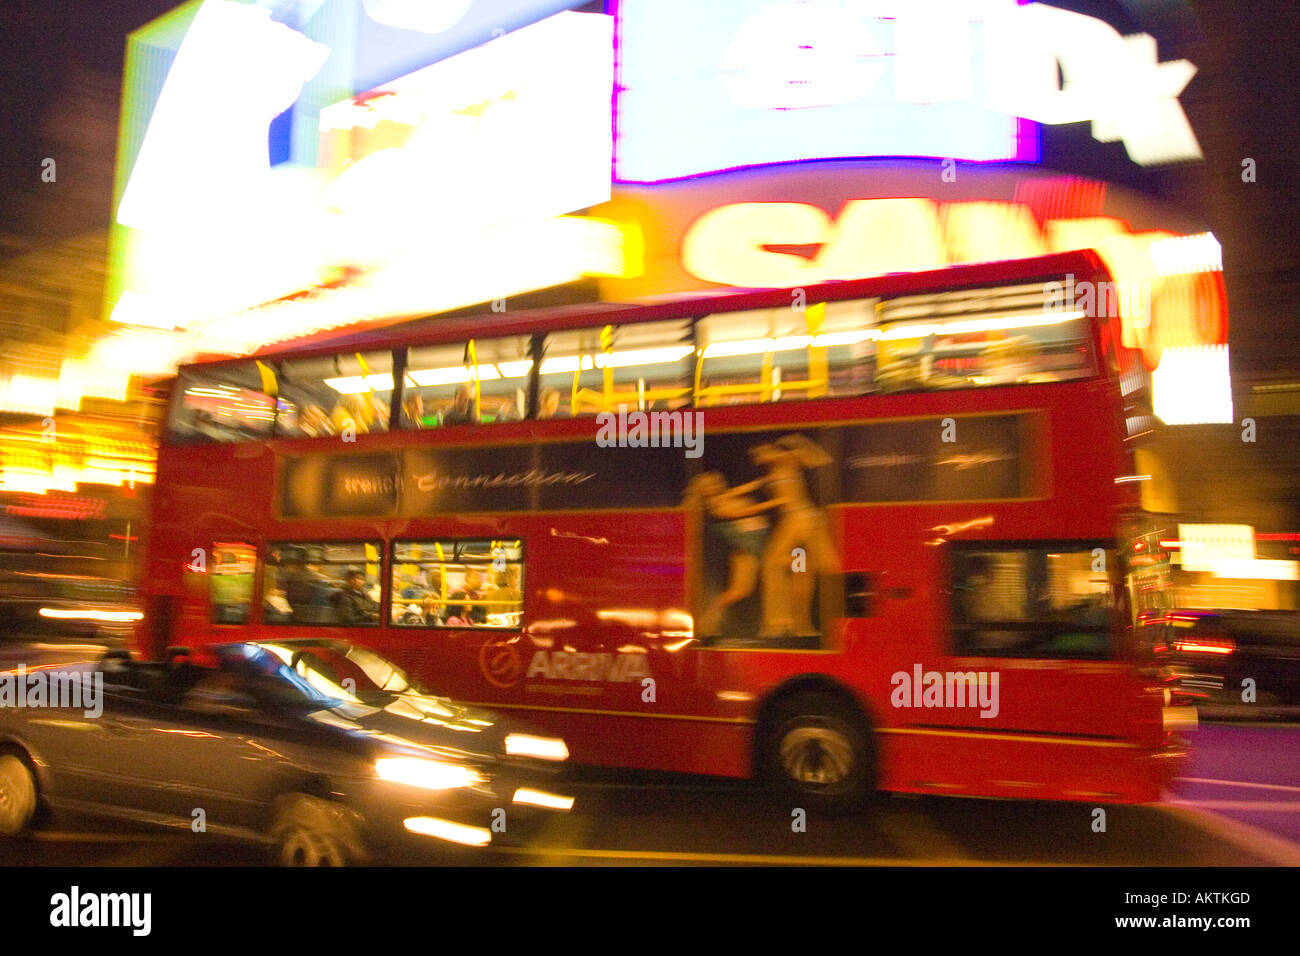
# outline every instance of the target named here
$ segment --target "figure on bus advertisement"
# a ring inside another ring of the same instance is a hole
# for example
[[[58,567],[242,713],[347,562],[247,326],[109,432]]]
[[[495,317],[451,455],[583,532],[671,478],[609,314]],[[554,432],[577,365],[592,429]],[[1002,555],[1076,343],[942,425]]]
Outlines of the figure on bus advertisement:
[[[705,603],[696,631],[700,639],[757,637],[761,641],[813,638],[820,632],[813,615],[820,577],[838,572],[838,555],[823,508],[811,496],[804,472],[830,465],[834,459],[819,445],[800,434],[791,434],[749,446],[746,453],[751,466],[766,470],[759,477],[730,488],[725,474],[714,470],[697,476],[687,485],[684,502],[689,510],[706,518],[702,538]],[[755,621],[751,600],[757,587],[761,587]],[[725,580],[719,581],[722,564],[726,564]],[[765,501],[754,498],[754,493],[766,494]]]

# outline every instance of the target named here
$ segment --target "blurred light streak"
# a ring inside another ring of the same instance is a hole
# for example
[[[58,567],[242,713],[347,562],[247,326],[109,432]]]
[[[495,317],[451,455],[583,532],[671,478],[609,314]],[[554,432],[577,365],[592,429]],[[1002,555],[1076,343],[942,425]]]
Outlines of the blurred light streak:
[[[513,803],[565,811],[571,810],[575,802],[573,797],[564,796],[530,788],[519,788],[513,796]]]
[[[84,620],[117,623],[129,623],[143,620],[143,613],[136,611],[117,611],[104,609],[84,608],[74,610],[49,608],[42,607],[38,612],[39,616],[50,619],[65,620]]]
[[[488,846],[491,842],[492,836],[490,831],[484,828],[461,824],[438,818],[423,816],[410,818],[404,821],[405,829],[416,834],[424,835],[467,846]]]

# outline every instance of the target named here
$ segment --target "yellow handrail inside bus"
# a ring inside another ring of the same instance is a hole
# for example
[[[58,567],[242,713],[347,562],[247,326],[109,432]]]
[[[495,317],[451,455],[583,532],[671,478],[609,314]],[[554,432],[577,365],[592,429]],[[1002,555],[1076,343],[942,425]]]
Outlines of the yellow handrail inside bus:
[[[278,381],[274,369],[268,365],[259,360],[255,360],[261,378],[263,394],[272,397],[278,396]]]
[[[435,542],[435,549],[438,557],[440,574],[439,588],[439,592],[442,604],[445,606],[448,598],[445,556],[444,550],[441,542]]]
[[[474,339],[469,339],[467,346],[467,353],[472,371],[473,395],[473,416],[476,423],[481,422],[481,385],[476,350],[476,344]]]
[[[809,381],[821,383],[808,389],[808,398],[823,397],[828,393],[829,374],[827,348],[823,347],[814,347],[813,343],[823,327],[826,313],[826,304],[822,302],[808,306],[805,311],[806,330],[810,338],[808,350],[808,359]]]
[[[607,325],[600,331],[600,347],[606,358],[602,372],[602,386],[604,394],[609,397],[613,392],[613,368],[609,358],[612,354],[613,334],[613,325]]]
[[[371,370],[363,355],[359,352],[353,354],[355,355],[361,375],[362,384],[365,389],[366,399],[358,398],[357,409],[362,420],[355,423],[357,430],[366,432],[370,431],[371,424],[377,419],[376,392],[370,381]]]
[[[701,407],[712,405],[715,396],[757,394],[762,402],[772,401],[775,392],[807,391],[808,398],[826,396],[829,386],[828,358],[825,347],[814,347],[810,341],[808,352],[809,377],[801,380],[776,381],[773,350],[764,351],[759,382],[710,386],[703,386],[703,367],[707,346],[698,350],[692,394],[694,404]],[[825,303],[817,303],[805,309],[805,328],[811,339],[816,337],[823,325],[826,310]]]

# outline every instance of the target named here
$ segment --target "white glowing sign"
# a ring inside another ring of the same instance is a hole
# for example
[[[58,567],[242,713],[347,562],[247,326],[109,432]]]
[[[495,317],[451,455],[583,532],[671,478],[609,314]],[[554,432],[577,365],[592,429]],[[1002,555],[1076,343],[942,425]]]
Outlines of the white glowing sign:
[[[268,148],[269,123],[298,99],[304,83],[320,71],[330,49],[271,19],[271,10],[223,0],[210,0],[200,7],[170,69],[117,211],[117,221],[126,226],[144,228],[175,227],[207,218],[226,219],[231,203],[254,208],[272,192]]]
[[[1160,364],[1152,373],[1154,413],[1167,425],[1227,423],[1234,421],[1229,366],[1229,350],[1226,344],[1165,348]]]
[[[1218,242],[1211,234],[1177,238],[1165,232],[1131,233],[1123,222],[1110,217],[1048,219],[1041,228],[1026,204],[1002,201],[940,202],[922,197],[849,199],[834,218],[819,206],[805,203],[755,202],[727,204],[710,209],[689,225],[680,243],[681,267],[691,276],[718,284],[745,287],[795,287],[821,282],[944,268],[955,264],[1025,258],[1079,249],[1095,249],[1116,281],[1115,312],[1110,311],[1112,297],[1095,290],[1096,315],[1120,318],[1121,345],[1139,351],[1153,374],[1154,411],[1167,425],[1232,421],[1232,408],[1227,345],[1217,343],[1227,318],[1221,302],[1188,280],[1216,278],[1219,265]],[[813,258],[779,250],[780,246],[819,246]]]
[[[1159,62],[1155,40],[1145,33],[1126,37],[1100,19],[1042,4],[1000,0],[799,0],[760,4],[745,0],[719,0],[700,18],[696,0],[623,0],[621,18],[618,177],[629,181],[653,181],[742,166],[822,157],[908,155],[978,160],[1037,160],[1034,124],[1092,123],[1092,136],[1100,142],[1121,141],[1133,161],[1144,165],[1199,158],[1202,154],[1177,98],[1196,71],[1187,60]]]
[[[347,215],[379,223],[390,236],[396,223],[418,233],[468,222],[479,226],[560,215],[609,200],[612,135],[608,114],[612,84],[612,19],[606,16],[564,12],[321,111],[321,160],[339,170],[327,193],[327,204]]]
[[[1181,567],[1188,571],[1213,571],[1220,562],[1251,562],[1256,556],[1254,526],[1229,524],[1190,524],[1178,524]]]
[[[473,0],[363,0],[364,11],[375,21],[389,26],[429,33],[442,33],[454,26],[463,18],[473,4]]]
[[[172,357],[201,352],[245,352],[271,342],[367,320],[420,315],[624,270],[623,233],[612,223],[565,215],[609,200],[612,151],[613,18],[604,15],[563,12],[321,111],[318,167],[269,166],[267,126],[293,100],[330,51],[268,16],[268,10],[222,0],[205,0],[188,30],[157,106],[119,209],[119,222],[130,227],[130,273],[111,316],[123,324],[176,330]],[[388,3],[384,11],[417,11],[416,5]],[[140,365],[127,360],[118,370],[122,379]],[[140,328],[122,340],[153,340]]]

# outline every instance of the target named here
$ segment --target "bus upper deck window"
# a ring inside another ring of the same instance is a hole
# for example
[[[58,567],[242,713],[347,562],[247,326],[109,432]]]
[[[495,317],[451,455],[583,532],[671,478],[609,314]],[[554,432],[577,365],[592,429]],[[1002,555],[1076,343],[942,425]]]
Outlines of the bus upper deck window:
[[[717,313],[701,319],[696,333],[701,346],[695,402],[701,407],[859,395],[870,390],[875,357],[873,326],[876,299],[857,299],[767,309]]]
[[[694,362],[690,319],[660,321],[601,326],[555,332],[545,336],[545,356],[540,367],[541,403],[538,418],[563,417],[617,412],[622,407],[641,411],[678,409],[690,404]]]
[[[389,423],[391,393],[393,388],[391,351],[360,352],[290,360],[283,363],[279,379],[276,434],[285,437],[316,437],[386,431]]]
[[[1051,283],[1032,284],[900,298],[887,301],[881,308],[881,324],[877,330],[878,360],[875,383],[884,391],[970,388],[997,385],[1052,383],[1087,377],[1098,373],[1090,325],[1084,313],[1050,298]]]
[[[206,441],[225,442],[247,441],[269,436],[275,417],[275,399],[268,393],[262,367],[255,361],[204,369],[194,369],[180,373],[174,393],[167,431],[169,439],[178,442]]]
[[[516,421],[527,415],[528,382],[532,366],[529,336],[509,336],[499,338],[471,340],[449,344],[408,349],[402,408],[404,427],[420,429],[444,426]]]

